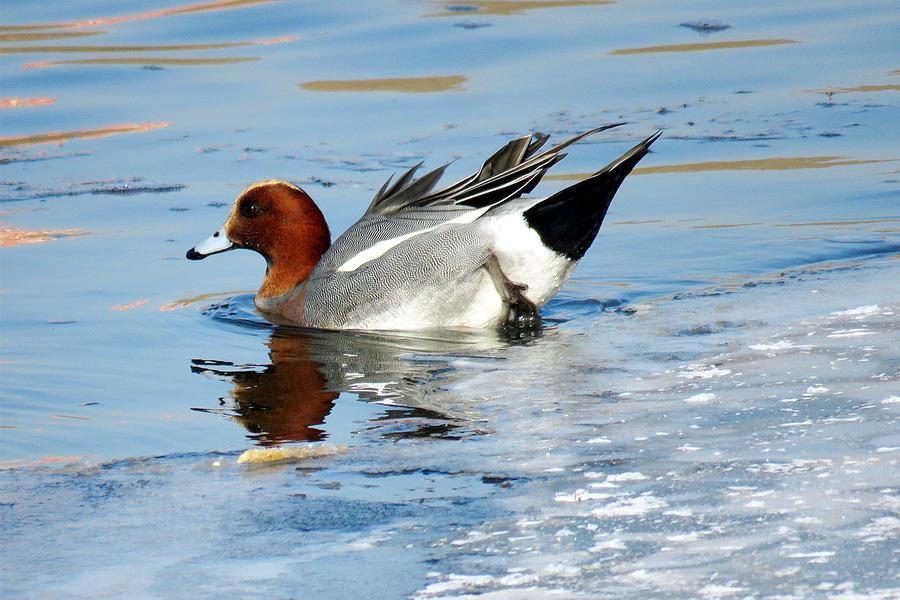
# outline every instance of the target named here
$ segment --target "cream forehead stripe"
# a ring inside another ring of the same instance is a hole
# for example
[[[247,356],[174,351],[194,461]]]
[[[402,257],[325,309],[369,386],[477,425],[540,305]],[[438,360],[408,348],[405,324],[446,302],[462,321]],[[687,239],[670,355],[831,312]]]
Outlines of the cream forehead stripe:
[[[356,270],[359,267],[380,257],[394,247],[403,242],[414,237],[430,232],[442,226],[452,224],[462,224],[471,223],[487,211],[492,206],[488,206],[480,209],[473,210],[453,219],[428,228],[393,238],[381,241],[352,257],[336,270],[339,272],[348,272]]]
[[[233,204],[230,211],[229,216],[226,220],[225,227],[237,213],[237,200],[253,190],[262,187],[270,185],[283,185],[293,190],[303,192],[301,188],[289,182],[282,180],[273,179],[256,182],[246,187],[238,196],[236,200]]]
[[[272,185],[280,184],[297,191],[303,191],[299,187],[289,182],[282,180],[273,179],[271,180],[265,180],[254,183],[245,188],[241,193],[239,197],[244,195],[257,188]]]

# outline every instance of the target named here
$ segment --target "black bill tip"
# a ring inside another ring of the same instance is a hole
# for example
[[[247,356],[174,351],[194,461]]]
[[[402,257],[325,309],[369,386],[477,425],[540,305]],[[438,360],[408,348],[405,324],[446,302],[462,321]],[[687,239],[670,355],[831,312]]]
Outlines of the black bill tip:
[[[187,260],[203,260],[207,256],[198,252],[193,248],[192,248],[187,251],[186,256]]]

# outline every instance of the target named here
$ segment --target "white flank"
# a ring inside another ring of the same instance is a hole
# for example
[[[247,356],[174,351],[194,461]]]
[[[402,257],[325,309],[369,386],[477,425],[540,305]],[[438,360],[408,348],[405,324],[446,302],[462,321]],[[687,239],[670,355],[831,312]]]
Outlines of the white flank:
[[[393,238],[381,241],[352,257],[336,270],[340,272],[348,272],[356,270],[361,266],[380,257],[393,248],[403,242],[414,237],[430,232],[442,226],[453,224],[464,224],[471,223],[486,212],[491,206],[470,211],[460,216],[431,227]]]

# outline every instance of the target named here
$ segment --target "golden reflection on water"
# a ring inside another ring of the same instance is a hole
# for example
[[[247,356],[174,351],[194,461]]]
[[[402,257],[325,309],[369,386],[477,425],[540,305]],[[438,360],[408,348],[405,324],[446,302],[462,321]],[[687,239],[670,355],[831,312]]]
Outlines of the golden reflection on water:
[[[575,286],[582,285],[597,286],[595,285],[622,288],[628,288],[632,287],[632,283],[614,281],[590,279],[580,279],[576,280],[572,280],[566,285],[571,285]]]
[[[11,247],[28,244],[42,243],[66,237],[71,237],[87,235],[85,231],[78,229],[50,230],[28,230],[20,228],[10,227],[0,228],[0,247]]]
[[[39,106],[47,106],[55,103],[56,99],[52,97],[16,98],[18,97],[5,97],[0,99],[0,108],[15,108]]]
[[[179,66],[212,66],[234,64],[258,61],[260,57],[233,57],[199,58],[146,57],[106,57],[102,58],[79,59],[35,62],[22,65],[23,69],[34,69],[68,65],[156,65]]]
[[[0,27],[0,32],[8,32],[31,31],[49,29],[57,29],[91,27],[137,21],[149,20],[163,17],[202,12],[224,10],[274,2],[275,0],[213,0],[215,1],[198,3],[163,9],[113,17],[102,17],[93,19],[54,23],[32,24],[5,26]]]
[[[69,139],[83,139],[105,137],[111,135],[129,133],[143,133],[166,127],[169,123],[162,122],[158,123],[128,124],[110,126],[98,128],[59,132],[51,132],[20,136],[0,137],[0,147],[26,145],[56,142],[63,142]]]
[[[849,87],[831,87],[823,89],[806,90],[809,92],[822,94],[832,93],[830,94],[851,93],[880,92],[883,91],[900,91],[900,84],[880,84],[878,85],[864,85]]]
[[[354,80],[330,80],[306,82],[298,85],[303,89],[312,91],[333,92],[382,92],[423,93],[440,92],[460,89],[460,85],[467,81],[467,77],[459,75],[443,76],[400,78],[366,79]]]
[[[608,54],[615,55],[628,55],[654,53],[683,52],[689,52],[726,49],[756,47],[802,43],[795,40],[785,39],[763,39],[759,40],[742,40],[683,44],[661,45],[613,50]]]
[[[750,223],[722,224],[703,225],[699,225],[691,227],[691,229],[696,229],[700,230],[707,229],[719,229],[736,228],[752,226],[765,225],[761,222],[752,222]]]
[[[102,45],[84,46],[30,46],[0,47],[0,54],[55,53],[92,53],[115,52],[138,52],[159,51],[163,52],[172,51],[199,50],[224,49],[252,45],[251,42],[236,42],[232,43],[198,44],[165,45],[101,46]]]
[[[734,161],[712,161],[666,165],[660,165],[635,168],[632,173],[636,175],[671,173],[688,173],[708,171],[734,171],[747,170],[770,171],[812,169],[877,163],[892,162],[899,159],[850,159],[840,156],[811,156],[809,157],[775,157],[763,159],[738,160]],[[581,180],[588,177],[593,173],[570,173],[566,174],[547,175],[544,179],[553,180]]]
[[[774,224],[773,227],[809,227],[832,226],[859,225],[900,222],[900,219],[875,219],[871,220],[854,220],[832,221],[803,222],[791,223]]]
[[[118,311],[122,312],[132,310],[140,307],[148,303],[148,299],[139,299],[141,300],[134,301],[130,303],[119,305],[112,306],[110,310]]]
[[[30,46],[12,46],[0,47],[0,54],[60,53],[95,53],[118,52],[157,52],[210,50],[275,44],[295,41],[300,39],[296,36],[285,36],[283,37],[250,41],[197,44],[147,45],[62,45]]]
[[[50,32],[22,33],[8,33],[0,34],[0,42],[27,42],[77,38],[100,35],[106,32],[102,31],[80,31],[78,32]]]
[[[614,4],[616,0],[518,0],[505,1],[489,0],[460,1],[460,5],[476,7],[476,10],[468,11],[447,11],[427,15],[435,17],[452,16],[460,17],[468,14],[481,16],[492,15],[500,15],[500,16],[521,14],[534,9],[607,5]]]

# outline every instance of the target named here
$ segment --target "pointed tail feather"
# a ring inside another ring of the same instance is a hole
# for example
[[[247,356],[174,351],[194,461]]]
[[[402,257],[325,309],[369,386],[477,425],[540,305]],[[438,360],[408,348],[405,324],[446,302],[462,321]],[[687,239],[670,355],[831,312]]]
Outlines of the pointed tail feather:
[[[482,208],[493,202],[495,198],[502,198],[506,201],[532,191],[547,170],[560,161],[565,155],[562,150],[590,135],[620,126],[624,123],[614,123],[592,129],[569,139],[541,153],[537,153],[549,139],[548,135],[538,132],[512,140],[484,162],[479,171],[437,192],[431,192],[447,165],[429,173],[416,180],[414,176],[422,163],[414,166],[392,183],[393,176],[381,187],[366,212],[390,216],[408,208],[434,205],[453,204]],[[509,189],[515,190],[514,196],[507,196]]]
[[[545,245],[558,253],[566,256],[572,260],[579,260],[594,241],[613,198],[624,179],[647,153],[662,131],[657,131],[627,152],[586,179],[564,189],[525,211],[524,216],[529,226],[537,232]]]
[[[530,134],[511,141],[485,161],[475,180],[477,182],[481,182],[506,171],[520,164],[525,156],[530,146],[532,137]]]

